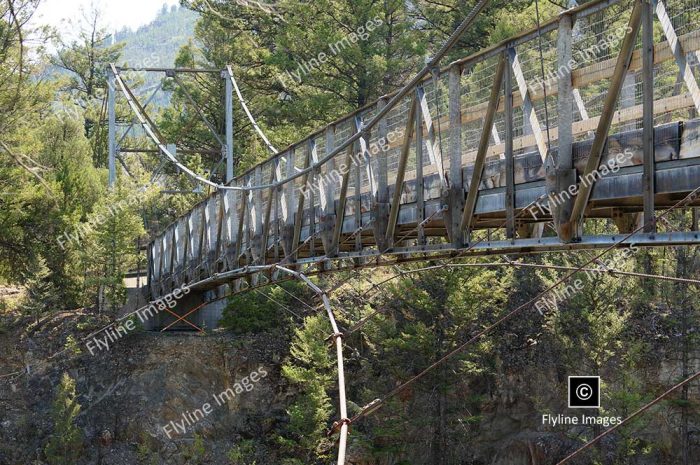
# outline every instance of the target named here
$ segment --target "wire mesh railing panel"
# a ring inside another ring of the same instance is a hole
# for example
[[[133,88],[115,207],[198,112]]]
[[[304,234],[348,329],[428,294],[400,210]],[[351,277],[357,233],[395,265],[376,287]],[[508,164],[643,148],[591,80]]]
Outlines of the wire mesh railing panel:
[[[190,216],[189,254],[189,259],[193,262],[199,263],[199,253],[201,242],[201,229],[203,222],[201,203],[191,211]]]
[[[297,214],[299,201],[301,197],[302,191],[306,186],[304,184],[304,176],[299,176],[287,183],[291,188],[291,203],[288,214],[291,222],[294,222]],[[307,153],[305,145],[303,143],[292,148],[289,156],[290,156],[293,162],[289,167],[291,173],[296,174],[305,168]],[[305,195],[304,202],[308,202]]]
[[[256,191],[249,191],[244,193],[244,201],[246,205],[245,212],[242,219],[243,221],[243,237],[241,242],[242,244],[241,250],[246,251],[250,249],[252,245],[251,236],[254,232],[253,229],[255,225],[254,216],[256,212],[255,203],[255,197]],[[244,176],[243,181],[247,186],[254,185],[255,181],[253,170]]]
[[[160,249],[160,238],[153,241],[149,246],[150,253],[149,256],[150,260],[149,265],[152,275],[153,282],[160,279],[161,275],[160,261],[162,256]]]
[[[316,217],[315,221],[318,221],[318,217],[321,204],[321,193],[318,188],[319,182],[319,174],[320,170],[317,169],[310,178],[313,188],[313,203],[315,210]],[[322,159],[326,152],[326,142],[325,133],[322,133],[313,139],[313,147],[315,151],[315,159],[317,160]]]
[[[667,0],[663,2],[667,13],[670,19],[672,25],[676,33],[680,37],[689,34],[697,32],[700,21],[700,0]]]
[[[351,166],[347,158],[348,149],[342,150],[333,157],[333,169],[327,170],[325,176],[327,181],[335,186],[334,193],[334,202],[340,201],[341,187],[343,178],[349,170]],[[339,147],[352,133],[354,125],[353,121],[346,120],[336,125],[335,130],[335,147]]]
[[[230,223],[231,232],[232,244],[240,244],[242,240],[241,234],[240,236],[239,231],[241,224],[242,226],[243,219],[241,212],[241,207],[243,206],[244,198],[244,193],[240,191],[236,191],[234,194],[234,203],[232,203],[230,212],[229,214],[232,219]]]
[[[175,224],[176,237],[175,246],[176,247],[175,254],[176,258],[175,269],[179,271],[184,265],[186,246],[186,223],[184,218],[180,218]]]
[[[294,214],[300,213],[302,216],[302,226],[308,225],[309,218],[307,214],[311,205],[311,201],[313,196],[309,187],[312,181],[311,173],[307,173],[297,178],[294,182],[295,188],[297,195],[296,201],[294,205]],[[298,172],[310,167],[312,162],[310,157],[311,153],[310,141],[306,140],[295,148],[295,168]],[[301,212],[298,212],[298,206],[299,202],[303,197],[303,203]]]
[[[261,192],[262,202],[261,201],[262,206],[260,214],[262,219],[263,228],[265,228],[267,222],[272,220],[272,209],[273,205],[271,203],[274,199],[274,193],[270,189],[266,189]],[[270,213],[268,219],[268,208]]]
[[[414,93],[411,93],[390,110],[385,118],[386,122],[387,139],[389,148],[383,155],[386,159],[389,186],[394,185],[396,179],[401,151],[406,135],[406,130],[410,108],[413,103]]]
[[[347,194],[347,200],[345,204],[345,212],[346,218],[353,217],[355,210],[355,203],[354,199],[357,193],[356,190],[361,184],[361,179],[358,179],[358,166],[357,155],[359,151],[359,143],[353,143],[350,160],[347,166],[348,183]]]
[[[207,255],[217,250],[218,233],[219,199],[218,194],[208,198],[205,206],[207,218],[207,228],[205,232],[207,243]]]
[[[270,220],[271,224],[270,230],[272,235],[274,230],[275,231],[280,229],[284,223],[284,213],[286,209],[286,197],[284,191],[284,185],[274,189],[273,198],[273,204],[271,210]],[[277,163],[275,168],[276,176],[284,176],[286,169],[286,163],[284,158],[282,155],[278,155]]]
[[[313,186],[319,200],[319,206],[323,206],[327,212],[331,212],[335,211],[334,205],[335,191],[339,183],[337,173],[336,162],[337,156],[326,163],[320,166],[318,170],[318,175],[314,181]],[[317,144],[317,151],[319,159],[324,157],[331,152],[335,146],[335,127],[328,131],[328,130],[319,138],[323,140],[322,150]],[[320,213],[321,208],[319,208],[319,215]]]
[[[460,102],[462,117],[462,166],[467,168],[466,173],[465,186],[470,185],[473,172],[473,166],[475,162],[479,145],[484,130],[485,120],[490,107],[491,92],[496,78],[497,69],[502,58],[503,53],[475,63],[463,72],[461,78],[461,91]],[[495,137],[491,136],[490,140],[489,149],[493,153],[496,149],[496,141],[500,141],[500,136]],[[499,126],[496,118],[494,127],[496,131],[491,131],[491,135],[498,134]],[[500,133],[504,135],[504,128],[500,127]],[[502,89],[498,96],[503,97]],[[487,152],[486,158],[492,155]],[[503,109],[502,102],[499,109]]]
[[[446,103],[443,101],[445,92],[443,91],[441,81],[434,78],[424,82],[423,87],[424,95],[423,100],[419,102],[421,110],[421,130],[423,134],[424,145],[422,161],[423,165],[424,184],[429,196],[430,178],[434,176],[441,171],[440,167],[444,164],[445,158],[442,141],[442,123],[440,120],[445,114]],[[427,130],[432,126],[432,131]]]
[[[442,73],[436,78],[434,75],[430,82],[434,91],[433,98],[429,101],[434,131],[435,131],[434,140],[429,142],[434,146],[433,152],[435,160],[431,161],[432,166],[427,171],[430,176],[427,181],[430,186],[428,194],[429,198],[440,198],[442,185],[441,180],[449,171],[450,166],[449,145],[450,135],[449,122],[449,73]]]
[[[671,27],[667,29],[661,24],[661,18],[655,23],[654,40],[656,50],[667,49],[669,42],[668,32],[676,36],[679,44],[678,54],[689,66],[690,73],[683,74],[676,57],[655,65],[654,72],[655,125],[665,124],[671,121],[691,119],[696,117],[697,111],[696,103],[687,84],[686,79],[694,81],[697,86],[697,77],[700,72],[699,64],[700,34],[698,27],[700,20],[700,0],[677,0],[664,3],[664,9],[657,8],[657,13],[666,14]]]
[[[366,142],[367,146],[367,161],[370,177],[371,175],[368,195],[374,196],[380,182],[380,163],[386,163],[386,154],[384,150],[385,144],[384,140],[380,134],[380,127],[384,127],[383,125],[379,125],[369,131],[369,136]]]
[[[361,192],[361,211],[364,212],[370,211],[376,186],[378,181],[377,177],[378,171],[378,157],[383,155],[372,146],[372,133],[378,133],[379,125],[369,130],[367,139],[363,138],[356,155],[358,166],[360,172]],[[375,105],[370,107],[361,115],[361,119],[363,126],[374,117],[377,112],[377,107]],[[375,155],[372,154],[374,148]]]
[[[162,247],[163,251],[163,269],[164,275],[168,276],[171,274],[172,260],[172,248],[174,236],[174,229],[171,225],[166,231],[163,237]]]
[[[603,111],[606,96],[611,86],[611,79],[624,40],[628,30],[633,4],[631,0],[625,0],[590,16],[577,20],[573,27],[572,38],[573,82],[576,91],[580,96],[580,107],[577,112],[577,122],[574,126],[574,140],[583,140],[591,138],[591,131],[595,131],[597,122]],[[626,97],[625,105],[634,100],[635,88],[633,74],[623,85],[623,93]],[[581,114],[587,115],[585,120]]]
[[[350,117],[343,120],[336,124],[336,132],[335,136],[336,142],[336,147],[340,146],[348,140],[356,131],[354,125],[354,118]]]
[[[222,212],[221,239],[222,243],[220,249],[223,255],[226,253],[226,249],[232,245],[235,241],[235,234],[234,227],[237,227],[237,208],[238,204],[235,200],[236,191],[221,191],[222,199]]]

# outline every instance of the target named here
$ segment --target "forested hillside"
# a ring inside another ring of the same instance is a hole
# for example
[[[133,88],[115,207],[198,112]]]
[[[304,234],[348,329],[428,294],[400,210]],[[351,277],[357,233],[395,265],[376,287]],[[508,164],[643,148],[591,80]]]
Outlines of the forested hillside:
[[[189,9],[177,6],[168,7],[164,5],[156,18],[152,22],[133,31],[126,28],[116,32],[113,40],[123,47],[118,64],[130,66],[148,68],[169,67],[173,66],[177,55],[181,47],[194,40],[194,28],[198,14]],[[158,84],[163,76],[155,73],[144,75],[145,83],[148,87]],[[160,94],[155,97],[154,102],[157,106],[167,103],[167,94]]]
[[[700,369],[700,249],[694,244],[608,249],[604,259],[594,260],[596,252],[572,245],[566,253],[522,253],[511,255],[434,258],[400,249],[392,266],[379,266],[379,258],[347,259],[347,271],[323,275],[324,263],[319,263],[310,282],[327,292],[341,335],[331,326],[320,295],[299,279],[266,286],[274,270],[266,270],[234,289],[232,285],[209,302],[222,309],[220,322],[202,328],[157,326],[136,311],[155,307],[170,313],[181,308],[150,293],[147,245],[170,224],[213,192],[162,156],[138,125],[124,93],[117,87],[116,120],[119,126],[115,184],[108,180],[108,64],[224,70],[229,64],[254,117],[275,148],[285,148],[343,115],[400,89],[433,57],[478,2],[471,0],[216,0],[182,0],[180,8],[164,8],[153,22],[134,31],[117,31],[115,42],[96,14],[71,42],[28,24],[41,0],[6,0],[0,6],[0,465],[317,465],[335,463],[341,425],[335,341],[342,336],[349,416],[362,415],[350,428],[346,463],[354,465],[555,465],[615,424],[546,423],[545,415],[623,419]],[[163,141],[177,146],[176,159],[213,184],[225,181],[220,136],[225,133],[224,80],[218,71],[205,74],[124,75],[139,97],[161,81],[164,89],[147,110]],[[680,388],[594,445],[566,465],[700,465],[700,385],[697,380]],[[442,61],[443,66],[559,16],[568,6],[563,0],[492,0]],[[271,155],[238,103],[233,114],[235,173],[243,172]],[[567,402],[569,376],[601,377],[601,406],[573,412]],[[697,230],[699,208],[675,209],[658,224],[661,232]],[[611,2],[613,14],[593,16],[600,36],[626,22],[633,0]],[[586,222],[586,233],[620,237],[619,223],[601,217]],[[686,10],[685,25],[700,22],[700,4],[695,0],[671,0]],[[206,239],[187,236],[187,250],[167,249],[163,261],[190,254]],[[502,228],[476,230],[470,241],[506,240]],[[189,315],[205,304],[185,288],[177,289]],[[553,222],[542,222],[544,238],[557,239]],[[225,206],[243,214],[250,203],[244,196],[241,204]],[[670,85],[680,88],[684,78],[674,69]],[[688,69],[698,77],[698,57],[690,57]],[[620,43],[607,52],[613,60],[620,52]],[[195,267],[179,271],[197,277],[201,271]],[[461,98],[476,90],[466,85]],[[672,98],[691,98],[679,90]],[[283,263],[295,271],[299,263]]]
[[[135,30],[125,28],[116,32],[114,38],[115,43],[124,43],[120,64],[126,64],[132,66],[167,67],[173,65],[176,56],[180,48],[193,38],[194,28],[197,18],[197,14],[191,10],[176,6],[168,7],[164,5],[156,18],[150,23]]]

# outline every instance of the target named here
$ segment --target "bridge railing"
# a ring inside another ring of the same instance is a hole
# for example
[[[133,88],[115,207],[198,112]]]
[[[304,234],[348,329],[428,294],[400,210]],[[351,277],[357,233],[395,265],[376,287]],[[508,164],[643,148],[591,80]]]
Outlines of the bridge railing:
[[[410,240],[424,248],[427,236],[446,236],[455,247],[467,242],[473,229],[504,226],[509,239],[537,233],[534,227],[518,217],[523,208],[537,198],[525,188],[546,183],[550,192],[565,188],[605,162],[612,167],[643,166],[645,172],[666,161],[697,156],[696,132],[688,133],[684,145],[682,127],[677,124],[655,132],[656,140],[649,150],[649,128],[695,117],[700,108],[700,94],[695,76],[700,48],[700,0],[655,1],[651,10],[640,0],[594,0],[563,13],[560,17],[443,68],[424,79],[373,128],[364,126],[390,99],[389,95],[332,123],[237,177],[232,184],[244,187],[270,185],[264,189],[218,191],[176,221],[149,245],[150,278],[153,294],[247,264],[297,260],[301,256],[330,256],[372,248],[381,252],[403,243],[402,226],[410,225]],[[551,219],[564,241],[580,235],[586,207],[592,197],[553,208]],[[646,220],[655,208],[653,179],[637,189]],[[357,132],[363,135],[345,151],[319,163]],[[488,198],[497,194],[502,215],[490,214]],[[652,33],[644,20],[653,14]],[[630,156],[615,159],[626,148]]]

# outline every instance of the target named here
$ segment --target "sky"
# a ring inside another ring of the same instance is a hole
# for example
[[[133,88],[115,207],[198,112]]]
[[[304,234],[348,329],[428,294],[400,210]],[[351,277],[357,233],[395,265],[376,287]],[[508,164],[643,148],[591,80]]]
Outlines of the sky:
[[[150,23],[161,9],[163,4],[172,5],[178,4],[178,0],[42,0],[33,19],[34,24],[47,24],[55,27],[63,34],[70,35],[71,29],[67,19],[79,20],[82,8],[89,12],[92,4],[98,7],[103,13],[106,28],[111,31],[118,30],[125,26],[134,29],[142,25]]]

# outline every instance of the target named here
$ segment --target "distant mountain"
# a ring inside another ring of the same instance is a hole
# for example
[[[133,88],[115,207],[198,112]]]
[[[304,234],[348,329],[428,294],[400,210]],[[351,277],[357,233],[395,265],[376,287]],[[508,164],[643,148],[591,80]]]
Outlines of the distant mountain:
[[[124,43],[125,47],[123,51],[121,63],[136,67],[168,67],[173,66],[178,50],[193,37],[194,29],[198,14],[187,9],[175,5],[171,7],[164,4],[157,17],[152,22],[133,31],[125,28],[115,33],[115,42]]]

